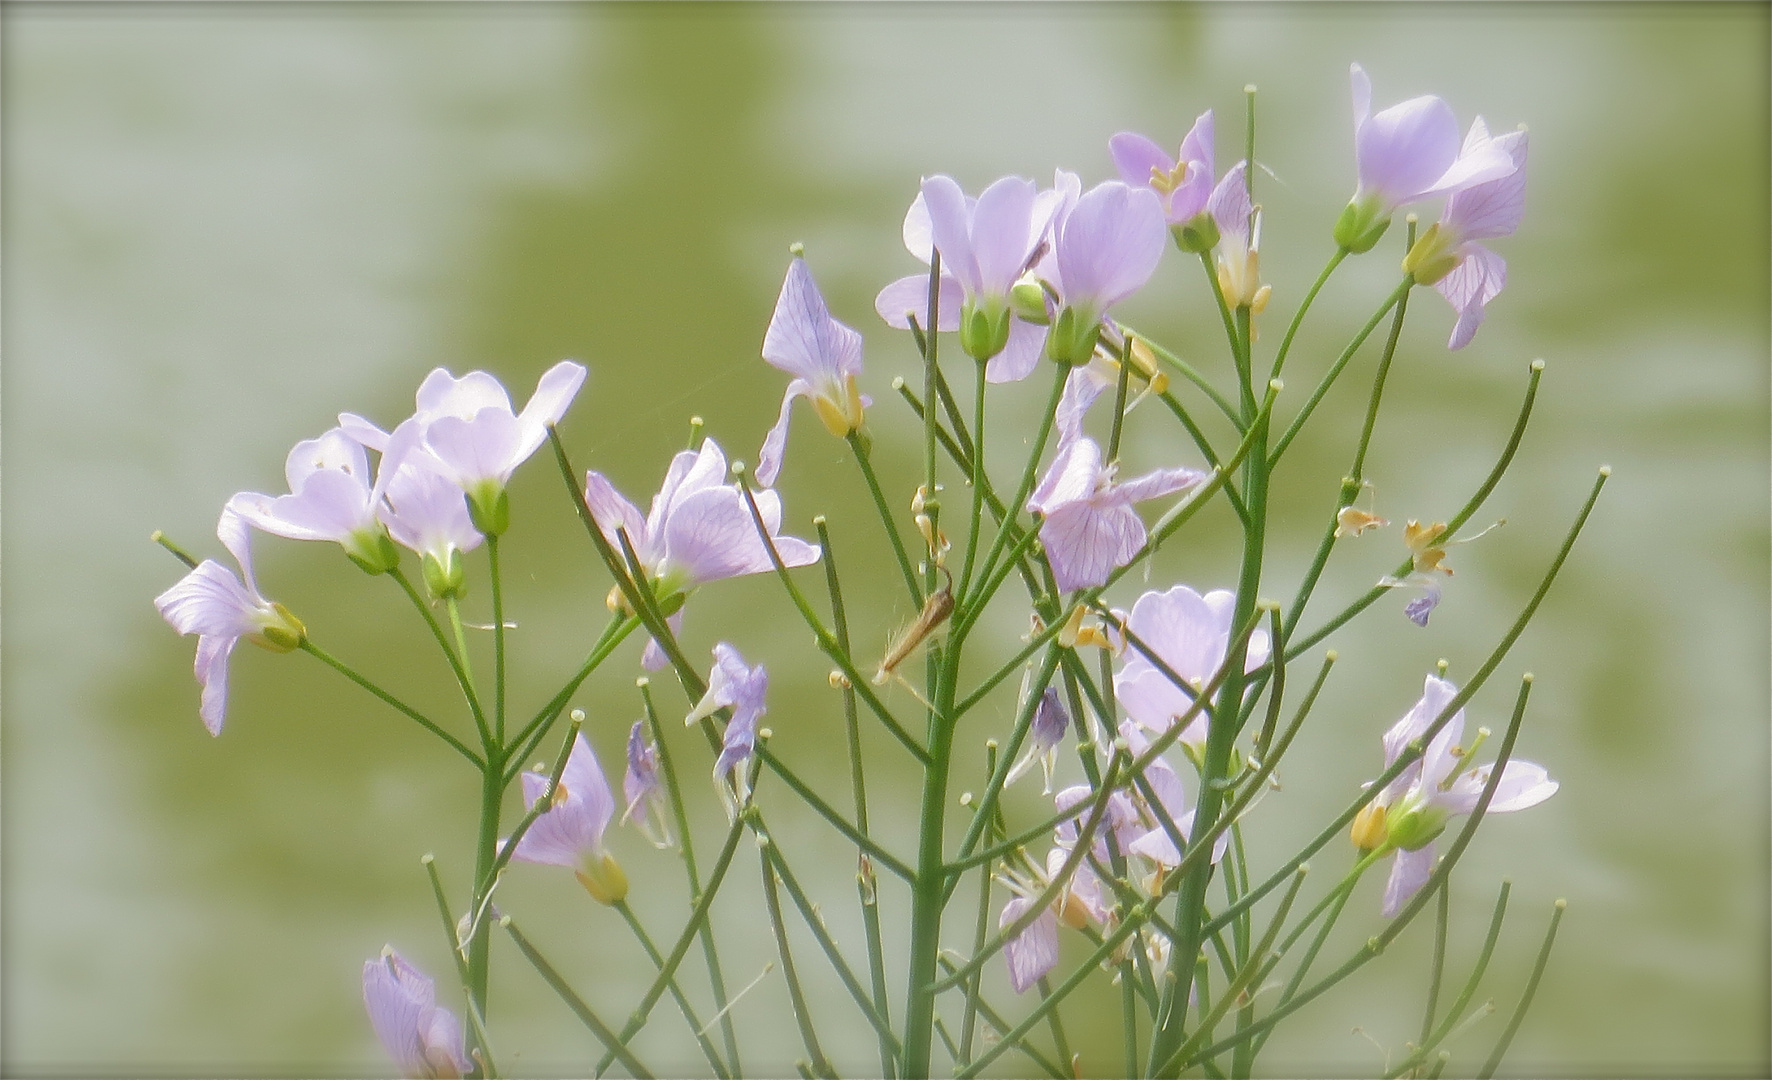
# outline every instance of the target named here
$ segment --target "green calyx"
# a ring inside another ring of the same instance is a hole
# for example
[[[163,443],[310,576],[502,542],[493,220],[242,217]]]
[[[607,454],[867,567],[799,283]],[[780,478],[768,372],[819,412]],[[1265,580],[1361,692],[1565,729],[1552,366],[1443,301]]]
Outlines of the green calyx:
[[[1392,809],[1385,820],[1385,833],[1391,846],[1405,850],[1418,850],[1435,840],[1445,829],[1450,817],[1445,809],[1423,802],[1412,802]]]
[[[1459,264],[1456,239],[1437,222],[1420,235],[1403,260],[1402,267],[1419,285],[1431,285],[1441,280]]]
[[[978,361],[989,360],[1004,350],[1009,336],[1010,308],[1000,301],[983,305],[975,305],[969,300],[962,309],[960,324],[960,340],[963,351]]]
[[[1029,276],[1016,283],[1010,290],[1009,299],[1010,309],[1015,316],[1025,321],[1039,325],[1048,325],[1049,317],[1046,305],[1046,292],[1039,282]]]
[[[1100,334],[1100,320],[1093,312],[1080,312],[1075,308],[1067,306],[1059,315],[1048,333],[1046,349],[1049,356],[1057,362],[1077,366],[1087,364],[1092,356]]]
[[[1221,234],[1215,220],[1209,213],[1202,212],[1185,222],[1171,226],[1171,234],[1178,248],[1184,252],[1199,254],[1211,251],[1218,244]]]
[[[1333,236],[1336,243],[1353,254],[1360,254],[1371,250],[1392,224],[1389,212],[1380,216],[1382,208],[1377,199],[1369,196],[1349,202],[1336,221]]]
[[[282,603],[272,602],[271,606],[275,615],[275,620],[268,619],[256,633],[247,636],[246,640],[273,653],[286,653],[299,649],[306,639],[305,626]]]
[[[372,575],[380,575],[393,569],[399,564],[399,555],[384,527],[379,526],[374,530],[361,530],[353,534],[343,543],[344,551],[351,561],[366,573]]]
[[[452,598],[459,599],[465,595],[465,566],[461,552],[451,547],[448,553],[447,563],[440,561],[433,554],[427,553],[420,562],[425,583],[432,598],[438,600]]]
[[[466,496],[470,519],[475,528],[488,537],[500,536],[509,529],[509,506],[507,492],[502,484],[492,478],[479,482]]]

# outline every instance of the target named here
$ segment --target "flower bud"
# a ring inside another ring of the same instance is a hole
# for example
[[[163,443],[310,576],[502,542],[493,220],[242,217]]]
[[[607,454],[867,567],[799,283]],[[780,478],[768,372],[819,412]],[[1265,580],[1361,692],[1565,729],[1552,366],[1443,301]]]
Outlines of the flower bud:
[[[1049,330],[1046,347],[1048,355],[1057,362],[1079,366],[1089,363],[1100,335],[1100,321],[1093,313],[1083,313],[1068,305],[1060,314]]]
[[[1364,200],[1350,201],[1338,218],[1334,227],[1333,236],[1336,243],[1353,254],[1360,254],[1371,250],[1389,227],[1392,218],[1387,214],[1381,219],[1379,215],[1381,207],[1376,199],[1368,197]]]
[[[247,636],[247,640],[260,647],[275,653],[287,653],[299,648],[305,640],[305,626],[282,603],[272,602],[271,606],[279,621],[264,623],[257,632]]]
[[[1010,309],[1015,316],[1025,321],[1039,325],[1046,325],[1049,321],[1049,314],[1046,305],[1046,292],[1037,280],[1027,277],[1018,282],[1010,289],[1009,300]]]
[[[1369,804],[1361,810],[1354,820],[1350,833],[1350,839],[1360,851],[1373,851],[1384,845],[1387,839],[1386,818],[1387,808],[1379,802]]]
[[[448,554],[448,564],[443,564],[433,554],[426,553],[421,560],[421,569],[428,590],[433,599],[460,598],[465,594],[465,565],[460,551],[451,548]]]
[[[1008,342],[1010,310],[999,303],[987,306],[977,306],[968,302],[962,312],[960,326],[960,340],[963,350],[978,361],[988,360],[1002,352]]]
[[[613,905],[624,901],[628,891],[628,883],[625,873],[613,857],[605,852],[587,858],[584,866],[576,872],[577,878],[594,900],[605,905]]]
[[[360,569],[371,575],[384,574],[399,564],[399,555],[384,527],[378,524],[374,530],[364,529],[353,533],[342,542],[346,554]]]

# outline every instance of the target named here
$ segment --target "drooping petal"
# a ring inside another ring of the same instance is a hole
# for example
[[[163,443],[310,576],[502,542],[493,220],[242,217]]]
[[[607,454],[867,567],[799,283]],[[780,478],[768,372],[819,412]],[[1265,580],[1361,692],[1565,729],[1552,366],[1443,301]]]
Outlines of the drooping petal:
[[[1462,348],[1473,339],[1486,314],[1486,305],[1502,291],[1506,280],[1506,263],[1504,259],[1479,243],[1469,243],[1462,248],[1463,260],[1434,286],[1448,301],[1458,313],[1458,318],[1448,342],[1448,349],[1455,350]]]
[[[783,397],[777,421],[770,429],[759,451],[757,464],[754,474],[758,482],[766,487],[772,487],[776,483],[785,454],[785,445],[791,416],[790,411],[792,403],[797,397],[811,397],[811,388],[805,379],[795,378],[788,385]]]
[[[762,346],[763,359],[779,369],[809,381],[816,390],[831,382],[840,383],[843,374],[860,374],[862,365],[862,338],[857,332],[832,318],[803,258],[792,259]]]
[[[642,667],[649,672],[660,672],[670,665],[670,658],[656,638],[649,638],[642,653]],[[666,623],[670,628],[674,636],[680,634],[685,612],[680,610],[666,617]]]
[[[200,703],[200,716],[211,736],[219,736],[225,720],[230,655],[239,639],[233,636],[207,636],[199,638],[195,663],[195,674],[201,688]]]
[[[1397,851],[1383,897],[1381,913],[1384,918],[1394,918],[1405,904],[1427,881],[1431,875],[1435,864],[1435,853],[1433,844],[1429,844],[1416,851],[1402,850]]]
[[[1113,570],[1130,562],[1143,545],[1147,535],[1145,527],[1137,512],[1126,502],[1114,501],[1103,504],[1086,502],[1063,506],[1047,515],[1040,532],[1040,540],[1052,568],[1057,586],[1061,592],[1104,585]]]
[[[181,634],[197,634],[205,636],[241,637],[251,633],[261,625],[256,616],[262,612],[261,601],[246,590],[236,575],[214,560],[205,560],[183,578],[155,599],[155,605],[167,622]]]
[[[517,419],[520,432],[520,439],[514,455],[516,460],[511,463],[512,469],[532,455],[546,439],[546,427],[558,424],[587,377],[587,368],[573,361],[563,360],[553,366],[540,377],[537,387]]]
[[[1116,484],[1117,495],[1128,502],[1140,502],[1165,496],[1189,489],[1209,479],[1210,473],[1184,468],[1173,468],[1156,470]]]
[[[1528,761],[1510,760],[1506,765],[1486,813],[1508,813],[1535,806],[1555,794],[1560,785],[1551,779],[1543,766]],[[1434,801],[1456,814],[1469,814],[1474,808],[1492,772],[1492,766],[1483,766],[1460,775],[1447,791],[1438,795]]]
[[[1513,169],[1499,178],[1451,194],[1441,220],[1442,227],[1452,231],[1461,239],[1467,241],[1511,235],[1517,228],[1523,216],[1526,174],[1527,134],[1524,130],[1510,132],[1492,140],[1483,136],[1483,122],[1480,116],[1473,124],[1471,133],[1467,140],[1467,157],[1474,139],[1480,145],[1493,146],[1505,152],[1514,165]]]
[[[1023,993],[1056,966],[1058,959],[1058,926],[1056,917],[1049,905],[1027,928],[1004,944],[1003,951],[1012,988],[1018,994]],[[1000,915],[999,928],[1006,928],[1022,917],[1031,908],[1031,899],[1017,896],[1006,902]]]
[[[450,1010],[436,1006],[434,982],[388,947],[382,956],[364,963],[363,992],[366,1009],[379,1041],[405,1077],[461,1077],[473,1067],[464,1050],[461,1024]]]
[[[1028,507],[1030,511],[1050,516],[1065,506],[1087,500],[1095,491],[1103,473],[1100,447],[1092,439],[1078,437],[1064,443],[1061,435],[1061,446],[1029,500]]]
[[[649,536],[646,520],[642,517],[637,507],[617,491],[605,476],[595,471],[587,471],[585,492],[586,502],[593,519],[610,543],[618,546],[617,531],[624,530],[644,565]]]

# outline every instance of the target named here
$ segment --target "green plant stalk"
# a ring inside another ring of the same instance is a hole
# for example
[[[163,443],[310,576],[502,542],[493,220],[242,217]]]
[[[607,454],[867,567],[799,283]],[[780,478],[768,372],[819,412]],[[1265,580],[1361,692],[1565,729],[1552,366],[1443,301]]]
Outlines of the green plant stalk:
[[[453,595],[445,600],[455,640],[456,650],[462,673],[471,689],[474,685],[472,666],[463,623],[460,614],[459,600]],[[490,723],[478,701],[477,691],[472,691],[475,706],[472,710],[483,747],[492,745],[493,739]]]
[[[1391,308],[1401,300],[1414,285],[1414,278],[1406,274],[1403,280],[1355,336],[1324,375],[1299,413],[1274,445],[1269,458],[1270,469],[1277,463],[1317,406],[1359,348]]]
[[[940,950],[941,915],[946,901],[943,834],[954,725],[932,716],[930,726],[929,759],[924,771],[924,783],[919,818],[918,860],[911,891],[912,903],[903,1049],[903,1076],[917,1080],[930,1076],[931,1035],[935,1013],[937,956]],[[939,716],[951,716],[954,699],[953,665],[944,667],[937,655],[931,666],[938,674],[931,699]],[[931,643],[931,654],[939,653],[939,646]]]
[[[473,916],[472,931],[468,943],[468,987],[471,1005],[484,1017],[488,1016],[487,1001],[490,960],[490,921],[481,916],[494,878],[492,868],[498,856],[498,835],[501,806],[505,788],[503,778],[504,762],[497,746],[488,744],[488,758],[482,777],[481,801],[475,851],[474,889],[468,910]]]
[[[505,736],[506,666],[505,637],[505,627],[503,615],[502,584],[498,554],[499,548],[499,536],[490,534],[486,536],[490,575],[490,588],[493,611],[493,623],[495,666],[495,687],[494,732],[497,743],[503,747]]]
[[[459,983],[465,989],[467,982],[467,968],[456,938],[456,922],[450,911],[444,889],[432,855],[428,853],[420,859],[427,873],[442,922],[451,957],[456,969]],[[490,1041],[484,1029],[483,1019],[474,1008],[468,1006],[465,1010],[471,1034],[480,1053],[479,1058],[482,1073],[486,1080],[496,1080],[498,1071],[489,1048]]]
[[[797,975],[782,916],[773,864],[764,848],[769,842],[767,835],[759,831],[759,857],[764,896],[793,1013],[810,1060],[812,1071],[818,1076],[834,1080],[836,1074],[822,1051],[804,994]]]
[[[381,700],[414,721],[462,755],[483,772],[486,767],[481,758],[454,736],[350,667],[304,637],[300,649],[320,660]]]
[[[545,736],[579,686],[601,665],[640,623],[639,617],[615,615],[579,669],[562,688],[524,727],[508,745],[515,748],[510,754],[505,779],[507,786]]]
[[[1437,1046],[1449,1036],[1479,986],[1499,937],[1511,889],[1511,882],[1503,880],[1485,940],[1476,962],[1463,988],[1437,1029],[1416,1051],[1386,1074],[1385,1080],[1391,1080],[1418,1067]]]
[[[1072,1065],[1074,1072],[1078,1067],[1078,1057],[1072,1051],[1061,1021],[1059,1010],[1056,1003],[1047,1011],[1047,1021],[1053,1035],[1055,1049],[1061,1060]],[[1049,979],[1043,976],[1036,981],[1036,987],[1043,1003],[1052,996]]]
[[[657,749],[669,801],[678,829],[682,857],[691,897],[698,897],[702,892],[694,854],[692,837],[679,783],[651,694],[649,679],[642,678],[637,681],[654,743]],[[712,921],[703,921],[699,935],[720,1024],[727,1062],[735,1076],[743,1074],[722,968],[718,956]]]
[[[692,1035],[716,1077],[726,1080],[731,1074],[704,1033],[705,1029],[674,977],[667,981],[667,988],[681,1011]],[[626,922],[656,968],[662,970],[664,959],[625,899],[612,904]]]
[[[1480,1080],[1486,1080],[1493,1076],[1527,1012],[1547,964],[1559,925],[1567,906],[1565,901],[1560,899],[1555,902],[1552,917],[1544,940],[1525,989],[1504,1031],[1483,1068],[1478,1074]]]
[[[1032,491],[1039,463],[1052,429],[1055,415],[1071,368],[1067,365],[1055,365],[1056,371],[1054,382],[1046,405],[1041,414],[1040,424],[1014,498],[1005,503],[1005,517],[994,538],[980,574],[982,579],[989,581],[997,561],[1010,537],[1011,528]],[[981,610],[991,593],[981,590],[981,595],[964,597],[961,607],[969,611],[975,609]]]
[[[986,384],[986,362],[976,361],[976,381],[974,431],[975,437],[971,473],[971,494],[967,541],[962,574],[959,586],[959,595],[963,597],[969,592],[974,566],[974,559],[978,546],[986,482],[984,474],[984,448]],[[926,427],[933,428],[926,419]]]
[[[919,607],[923,604],[923,593],[917,583],[915,573],[890,509],[871,463],[870,454],[856,433],[852,432],[846,438],[850,445],[879,514],[885,531],[898,563],[913,604]]]
[[[1276,353],[1269,378],[1281,378],[1285,362],[1290,352],[1294,339],[1315,299],[1335,270],[1350,253],[1348,249],[1338,247],[1302,300],[1292,319]]]
[[[1166,390],[1157,396],[1189,433],[1201,451],[1208,464],[1216,468],[1220,463],[1219,458],[1206,438],[1173,394]],[[1247,512],[1240,496],[1233,485],[1226,483],[1224,487],[1227,499],[1240,522],[1246,521]]]
[[[1055,1080],[1073,1080],[1072,1074],[1059,1068],[1037,1048],[1022,1040],[1015,1043],[1015,1048],[1020,1051]],[[1011,1030],[1011,1026],[981,995],[976,1002],[979,1016],[1000,1035]],[[955,966],[947,956],[941,956],[939,961],[945,973],[951,974]]]
[[[1144,342],[1158,359],[1169,366],[1202,391],[1237,429],[1240,434],[1243,429],[1243,422],[1232,403],[1208,380],[1189,364],[1142,332],[1122,323],[1121,329],[1129,336],[1135,336]],[[1208,255],[1203,256],[1209,277],[1216,286],[1216,274]]]
[[[486,876],[476,882],[476,887],[483,897],[491,892],[496,879],[513,858],[520,842],[535,822],[552,807],[553,794],[559,789],[565,766],[574,747],[581,724],[582,712],[573,717],[550,772],[548,785],[525,813],[499,851]],[[471,913],[476,918],[481,917],[481,912],[477,909]],[[503,784],[508,787],[510,781],[506,779]]]
[[[484,729],[485,724],[484,715],[470,677],[448,640],[436,618],[411,582],[397,566],[388,571],[388,576],[397,583],[423,618],[447,660],[471,712],[475,715],[477,727]]]
[[[650,1080],[655,1075],[643,1065],[625,1045],[625,1039],[616,1036],[515,926],[509,916],[503,916],[498,923],[506,929],[519,949],[580,1020],[607,1049],[612,1060],[619,1060],[639,1080]]]
[[[1424,1006],[1423,1020],[1418,1045],[1425,1046],[1433,1031],[1434,1021],[1443,979],[1450,903],[1450,878],[1440,889],[1437,899],[1434,943],[1428,990]]]

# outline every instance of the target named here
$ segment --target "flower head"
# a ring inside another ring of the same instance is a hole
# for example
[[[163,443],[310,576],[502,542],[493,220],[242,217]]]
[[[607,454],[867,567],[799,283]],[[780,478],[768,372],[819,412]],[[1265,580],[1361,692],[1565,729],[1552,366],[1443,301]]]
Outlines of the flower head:
[[[274,497],[252,492],[238,493],[227,504],[244,520],[260,530],[292,539],[338,542],[353,561],[370,573],[383,573],[397,564],[398,557],[375,510],[389,478],[385,469],[372,486],[364,447],[341,428],[335,428],[316,438],[298,443],[286,458],[286,478],[291,494]]]
[[[1141,652],[1132,648],[1114,682],[1116,699],[1132,719],[1152,733],[1164,733],[1194,706],[1195,698],[1223,665],[1231,637],[1236,596],[1228,590],[1216,590],[1203,595],[1182,584],[1163,592],[1146,592],[1136,601],[1126,621],[1126,629],[1188,685],[1183,689]],[[1250,634],[1245,668],[1249,671],[1265,663],[1270,649],[1266,632],[1257,630]],[[1206,714],[1202,708],[1179,738],[1185,747],[1203,747],[1207,730]]]
[[[767,436],[758,457],[757,478],[765,487],[773,486],[784,455],[790,404],[797,397],[806,397],[827,429],[839,438],[860,430],[864,422],[864,409],[871,402],[860,393],[855,379],[862,371],[862,338],[856,331],[833,318],[802,257],[797,253],[791,262],[763,342],[762,357],[769,364],[793,376],[784,395],[778,420]]]
[[[1438,96],[1420,96],[1371,114],[1371,80],[1357,63],[1350,68],[1355,126],[1355,146],[1358,182],[1355,194],[1335,226],[1335,241],[1353,253],[1366,252],[1379,241],[1397,207],[1436,195],[1449,194],[1500,177],[1513,169],[1511,159],[1503,149],[1485,145],[1461,149],[1457,120],[1450,106]]]
[[[1116,480],[1117,463],[1105,463],[1100,445],[1082,434],[1083,413],[1099,391],[1096,381],[1073,373],[1057,417],[1059,436],[1055,458],[1027,503],[1028,510],[1043,516],[1039,536],[1061,592],[1104,584],[1113,570],[1129,563],[1145,543],[1147,531],[1133,504],[1188,489],[1207,479],[1207,473],[1183,468],[1157,470],[1121,483]]]
[[[604,837],[615,811],[616,801],[590,743],[580,733],[575,739],[557,787],[549,797],[550,775],[525,771],[521,776],[526,804],[532,809],[545,796],[551,804],[520,838],[511,856],[513,860],[562,866],[572,869],[588,893],[601,903],[614,904],[624,900],[628,886],[624,871],[605,847]]]
[[[1011,985],[1017,994],[1023,993],[1054,968],[1058,960],[1058,917],[1049,905],[1019,934],[1004,943],[1003,952]],[[1018,895],[1005,902],[999,917],[999,929],[1005,929],[1020,919],[1032,908],[1034,897]]]
[[[627,765],[623,780],[623,789],[626,805],[621,821],[625,824],[631,821],[657,848],[669,847],[672,843],[666,812],[665,796],[660,777],[657,745],[645,741],[644,732],[645,721],[636,721],[630,731],[627,747]]]
[[[250,551],[250,530],[237,512],[223,508],[216,534],[240,566],[240,577],[213,560],[205,560],[154,600],[158,611],[178,633],[199,635],[194,673],[202,689],[200,715],[209,733],[219,736],[226,714],[228,662],[235,645],[243,639],[274,652],[289,652],[299,647],[305,639],[305,627],[281,604],[267,600],[260,594],[253,574]]]
[[[992,183],[976,200],[965,195],[956,182],[943,174],[924,179],[921,194],[930,217],[932,242],[962,288],[963,297],[959,328],[962,347],[977,360],[988,360],[1002,352],[1009,342],[1011,317],[1010,291],[1043,252],[1051,222],[1052,204],[1041,207],[1034,182],[1009,176]]]
[[[458,1078],[466,1075],[474,1065],[464,1052],[462,1025],[450,1010],[435,1005],[435,983],[387,945],[380,956],[365,962],[363,973],[363,999],[377,1037],[406,1078]]]
[[[734,646],[723,642],[713,648],[715,659],[703,697],[686,717],[686,724],[698,722],[722,708],[730,708],[733,712],[724,732],[722,750],[713,767],[713,779],[731,816],[749,799],[747,768],[754,751],[758,720],[767,711],[764,701],[768,683],[766,668],[761,665],[749,667]]]
[[[1178,245],[1184,250],[1196,252],[1209,251],[1216,242],[1215,222],[1206,207],[1214,185],[1214,116],[1210,109],[1197,118],[1173,158],[1153,140],[1133,132],[1122,132],[1110,139],[1110,152],[1122,180],[1131,187],[1147,186],[1158,193],[1167,221]]]
[[[424,577],[433,596],[440,597],[461,593],[466,578],[461,555],[478,547],[485,537],[474,525],[461,489],[444,472],[440,464],[427,452],[417,450],[404,456],[387,483],[377,512],[393,540],[420,555]],[[383,456],[383,470],[388,469],[392,451]]]
[[[1044,779],[1044,793],[1051,794],[1052,775],[1056,764],[1057,749],[1071,725],[1071,716],[1063,705],[1056,689],[1049,686],[1041,696],[1030,723],[1029,736],[1031,742],[1021,758],[1006,775],[1005,784],[1012,783],[1038,761],[1042,768]]]
[[[1433,843],[1453,817],[1472,813],[1493,773],[1493,765],[1478,766],[1471,760],[1488,731],[1480,728],[1477,742],[1466,748],[1460,745],[1466,720],[1461,708],[1427,744],[1421,757],[1390,782],[1355,823],[1355,843],[1366,849],[1392,849],[1397,853],[1383,899],[1383,916],[1390,919],[1427,880],[1434,866]],[[1426,678],[1422,697],[1411,710],[1383,735],[1386,769],[1395,763],[1409,745],[1419,740],[1456,697],[1456,686],[1431,674]],[[1548,799],[1559,787],[1542,766],[1526,761],[1508,760],[1486,812],[1505,813],[1528,808]]]
[[[1047,351],[1057,361],[1074,364],[1087,363],[1094,350],[1103,317],[1109,309],[1141,288],[1154,272],[1163,252],[1165,222],[1163,206],[1156,192],[1147,187],[1132,188],[1119,181],[1107,181],[1083,194],[1055,228],[1056,283],[1063,305],[1048,334]]]
[[[586,502],[597,525],[613,547],[620,550],[619,532],[625,532],[661,603],[712,581],[771,571],[774,565],[739,485],[728,482],[727,458],[711,437],[696,452],[684,451],[675,455],[646,517],[601,474],[591,470],[586,477]],[[816,562],[821,554],[819,546],[779,533],[782,512],[780,496],[771,489],[751,493],[777,553],[785,566],[796,567]],[[658,671],[665,659],[654,645],[647,647],[647,668]],[[674,614],[673,628],[680,626],[680,619]]]

